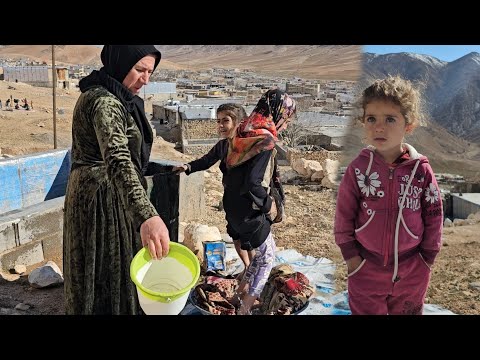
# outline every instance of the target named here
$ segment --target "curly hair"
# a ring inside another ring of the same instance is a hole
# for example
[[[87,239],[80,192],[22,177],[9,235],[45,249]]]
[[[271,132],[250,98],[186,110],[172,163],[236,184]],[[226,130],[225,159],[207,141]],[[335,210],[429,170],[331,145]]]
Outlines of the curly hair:
[[[235,124],[239,123],[242,120],[247,117],[246,111],[245,110],[243,106],[238,104],[232,103],[221,104],[217,109],[217,114],[221,112],[225,112],[227,115],[231,117]]]
[[[399,76],[389,76],[386,78],[377,80],[363,91],[358,105],[362,110],[359,119],[364,124],[364,114],[366,106],[373,101],[378,100],[389,101],[400,107],[400,111],[404,117],[407,125],[411,125],[412,130],[413,129],[418,126],[423,116],[420,91],[408,80],[403,79]]]

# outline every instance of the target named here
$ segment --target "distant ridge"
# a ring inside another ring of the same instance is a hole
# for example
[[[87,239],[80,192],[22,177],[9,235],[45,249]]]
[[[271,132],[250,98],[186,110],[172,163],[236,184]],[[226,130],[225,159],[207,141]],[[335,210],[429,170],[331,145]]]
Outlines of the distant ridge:
[[[389,74],[393,75],[398,74],[407,79],[421,84],[424,93],[426,108],[434,121],[449,131],[465,139],[480,143],[480,53],[472,52],[452,62],[441,61],[431,56],[408,53],[400,53],[380,55],[366,53],[364,59],[363,74],[359,84],[362,86],[376,78],[381,78]]]
[[[55,52],[56,63],[67,65],[81,64],[86,65],[97,65],[101,64],[100,57],[101,48],[93,45],[56,45]],[[0,58],[12,58],[16,59],[23,58],[28,58],[37,61],[44,61],[50,64],[52,60],[51,45],[9,45],[0,47]]]
[[[156,45],[162,51],[162,61],[159,69],[179,69],[202,70],[217,67],[247,69],[263,74],[305,78],[310,79],[330,79],[357,80],[360,75],[361,67],[361,46],[353,45],[231,45]],[[101,47],[94,45],[56,45],[56,63],[65,65],[80,64],[97,66],[101,65],[100,57]],[[0,58],[30,58],[31,60],[51,62],[51,45],[9,45],[0,47]]]
[[[361,67],[361,46],[353,45],[229,45],[156,45],[162,52],[164,58],[176,64],[193,69],[207,69],[213,67],[223,67],[245,69],[250,69],[259,73],[292,76],[314,79],[332,79],[357,80],[360,75]]]

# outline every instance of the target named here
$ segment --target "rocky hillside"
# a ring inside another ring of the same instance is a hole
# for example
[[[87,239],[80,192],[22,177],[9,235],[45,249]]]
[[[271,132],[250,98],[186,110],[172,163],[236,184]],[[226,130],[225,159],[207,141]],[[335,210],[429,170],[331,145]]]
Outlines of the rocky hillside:
[[[95,65],[101,64],[100,57],[101,48],[96,46],[88,45],[56,45],[55,50],[55,58],[57,64],[72,64]],[[28,58],[35,61],[47,62],[47,64],[51,64],[52,60],[52,52],[51,45],[7,45],[0,48],[0,58],[9,58],[13,59]]]
[[[304,77],[311,79],[335,79],[356,80],[360,76],[361,64],[361,47],[356,45],[347,46],[341,45],[210,45],[156,45],[162,51],[162,60],[160,69],[185,69],[196,70],[209,69],[213,67],[224,67],[244,69],[249,69],[255,72],[267,74]],[[92,45],[56,45],[56,62],[60,64],[72,64],[101,65],[100,58],[101,47]],[[51,45],[10,45],[0,47],[0,58],[28,58],[32,60],[51,62]]]
[[[406,142],[412,145],[421,153],[426,155],[429,159],[431,165],[435,172],[453,173],[463,175],[470,179],[480,179],[480,146],[479,144],[462,139],[446,130],[441,126],[435,123],[427,121],[424,125],[417,128],[412,135],[406,136]],[[347,136],[345,141],[345,150],[343,151],[342,166],[346,166],[352,160],[357,156],[361,148],[365,146],[362,142],[363,130],[361,125],[357,123],[351,130]]]
[[[213,67],[223,67],[247,69],[260,73],[302,77],[314,79],[334,79],[357,80],[360,75],[361,65],[361,47],[356,45],[345,46],[341,45],[156,45],[162,52],[164,58],[174,63],[193,69],[207,69]]]
[[[361,79],[361,84],[365,84],[376,78],[381,78],[388,74],[401,76],[417,83],[422,88],[425,98],[425,107],[433,121],[439,124],[452,133],[470,141],[480,143],[480,53],[472,52],[452,62],[441,61],[431,56],[407,53],[378,55],[369,53],[365,54],[363,64],[363,73]]]

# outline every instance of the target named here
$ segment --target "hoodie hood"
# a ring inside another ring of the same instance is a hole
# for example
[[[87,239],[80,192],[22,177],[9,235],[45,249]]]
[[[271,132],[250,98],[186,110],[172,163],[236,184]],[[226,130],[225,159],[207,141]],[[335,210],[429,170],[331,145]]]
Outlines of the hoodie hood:
[[[429,162],[427,157],[418,152],[413,146],[407,143],[402,143],[402,146],[405,147],[408,151],[410,155],[410,160],[405,162],[406,163],[410,163],[408,162],[413,161],[420,160],[420,164],[428,163]],[[375,146],[370,145],[361,150],[360,155],[360,156],[364,156],[368,158],[370,158],[370,154],[376,150]],[[376,158],[375,156],[375,161],[385,163],[381,157],[377,156]]]

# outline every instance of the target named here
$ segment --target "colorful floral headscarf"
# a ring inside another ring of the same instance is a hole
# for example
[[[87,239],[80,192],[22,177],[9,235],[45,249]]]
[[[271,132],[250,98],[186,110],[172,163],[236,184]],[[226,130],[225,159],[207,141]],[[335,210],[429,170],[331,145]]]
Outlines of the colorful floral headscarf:
[[[229,147],[226,161],[227,167],[234,167],[239,165],[250,159],[262,151],[267,151],[273,149],[277,140],[278,142],[277,133],[286,127],[296,109],[295,101],[285,93],[277,89],[272,89],[264,93],[249,117],[245,118],[240,124],[234,137],[229,140]]]

